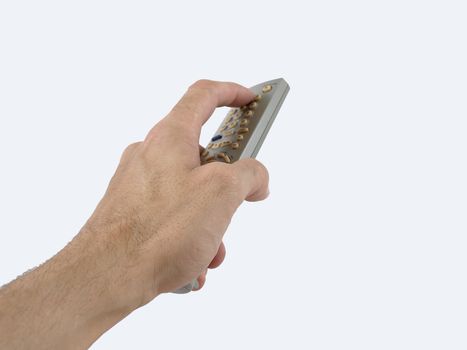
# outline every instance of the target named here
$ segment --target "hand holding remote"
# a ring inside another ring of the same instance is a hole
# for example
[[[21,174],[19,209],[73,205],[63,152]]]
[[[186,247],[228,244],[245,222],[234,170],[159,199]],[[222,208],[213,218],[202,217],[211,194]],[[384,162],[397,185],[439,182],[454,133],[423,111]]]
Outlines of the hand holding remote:
[[[232,108],[224,119],[215,134],[206,148],[201,150],[201,164],[207,164],[212,162],[216,162],[232,163],[245,158],[253,158],[257,155],[280,108],[289,90],[289,86],[285,80],[281,78],[262,83],[255,86],[250,89],[255,95],[254,100],[238,108]],[[199,280],[193,280],[188,284],[174,291],[175,293],[182,294],[187,293],[198,288]]]
[[[130,268],[124,272],[131,284],[123,288],[138,300],[149,301],[159,293],[172,291],[197,278],[198,285],[193,289],[199,289],[204,284],[206,269],[216,267],[223,261],[225,253],[222,238],[233,214],[244,199],[252,201],[266,198],[268,191],[268,175],[266,170],[258,161],[247,159],[231,164],[214,163],[200,166],[199,138],[201,128],[217,106],[241,106],[255,99],[255,94],[248,89],[235,84],[209,81],[199,81],[190,87],[187,92],[168,115],[151,130],[144,141],[130,146],[124,153],[120,164],[106,194],[84,229],[85,235],[92,239],[100,238],[120,248],[122,258]]]
[[[102,200],[80,232],[71,242],[51,259],[0,289],[0,348],[75,349],[87,348],[102,334],[135,309],[145,304],[161,293],[176,290],[196,278],[199,289],[204,284],[206,269],[218,266],[226,254],[221,240],[235,210],[246,199],[252,201],[265,199],[268,193],[268,175],[265,167],[253,159],[244,159],[233,164],[213,163],[201,166],[198,141],[201,127],[218,105],[241,106],[253,100],[256,95],[249,90],[234,83],[200,81],[192,85],[170,113],[151,130],[143,142],[135,143],[127,148]]]

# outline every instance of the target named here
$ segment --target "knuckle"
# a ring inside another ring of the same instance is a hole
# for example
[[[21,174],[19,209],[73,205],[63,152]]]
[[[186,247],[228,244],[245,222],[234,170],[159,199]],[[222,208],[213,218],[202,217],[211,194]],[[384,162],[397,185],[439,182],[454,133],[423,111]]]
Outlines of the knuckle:
[[[146,136],[145,141],[145,142],[149,142],[159,137],[160,134],[163,129],[164,129],[162,123],[163,125],[163,120],[153,126]]]
[[[212,81],[207,79],[201,79],[194,82],[194,83],[190,85],[189,89],[205,89],[211,87],[212,83]]]
[[[201,117],[200,112],[196,107],[196,105],[192,103],[187,103],[185,100],[183,103],[179,103],[174,106],[171,112],[171,114],[180,115],[189,115],[193,117],[192,119],[197,119]],[[197,93],[198,97],[199,93]]]
[[[131,152],[133,151],[141,145],[143,143],[140,141],[132,143],[126,147],[125,152]]]
[[[131,156],[135,151],[135,150],[139,148],[142,143],[143,142],[135,142],[127,146],[123,152],[121,159],[125,159]]]
[[[170,137],[173,132],[173,123],[164,118],[155,125],[149,132],[146,137],[144,142],[146,145],[155,144],[159,143],[164,142]]]
[[[190,95],[194,98],[198,100],[209,100],[214,99],[215,95],[215,86],[213,81],[207,80],[198,80],[198,81],[191,85],[189,88]]]

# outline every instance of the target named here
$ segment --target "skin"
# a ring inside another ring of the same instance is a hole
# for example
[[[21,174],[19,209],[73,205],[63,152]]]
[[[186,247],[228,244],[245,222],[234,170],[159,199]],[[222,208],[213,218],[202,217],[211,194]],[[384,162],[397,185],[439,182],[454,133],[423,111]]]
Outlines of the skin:
[[[0,290],[0,349],[86,349],[101,335],[133,311],[149,302],[160,294],[175,290],[197,278],[201,289],[205,282],[207,269],[219,266],[225,257],[225,248],[221,240],[235,211],[244,200],[253,201],[264,200],[268,195],[268,173],[264,166],[254,159],[241,160],[233,164],[211,163],[200,166],[199,141],[201,127],[218,106],[241,106],[255,98],[251,91],[237,84],[202,80],[192,85],[167,116],[151,129],[144,141],[128,146],[102,200],[81,230],[68,245],[46,262],[4,286]]]

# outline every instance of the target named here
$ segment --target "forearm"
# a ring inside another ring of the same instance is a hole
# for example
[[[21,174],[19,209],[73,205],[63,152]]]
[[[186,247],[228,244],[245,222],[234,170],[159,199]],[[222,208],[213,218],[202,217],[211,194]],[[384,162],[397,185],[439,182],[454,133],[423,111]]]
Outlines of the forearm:
[[[88,234],[80,234],[71,243],[50,260],[0,289],[0,349],[86,349],[103,333],[132,311],[133,307],[125,304],[119,294],[115,292],[116,283],[115,266],[117,256],[109,254],[106,247],[96,242],[91,242]]]

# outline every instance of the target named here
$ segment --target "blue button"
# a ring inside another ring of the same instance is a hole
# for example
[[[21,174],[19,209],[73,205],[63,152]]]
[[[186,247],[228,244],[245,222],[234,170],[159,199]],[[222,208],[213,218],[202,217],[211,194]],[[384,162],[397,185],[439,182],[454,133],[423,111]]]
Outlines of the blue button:
[[[217,135],[213,137],[212,137],[211,141],[214,142],[222,138],[222,135]]]

